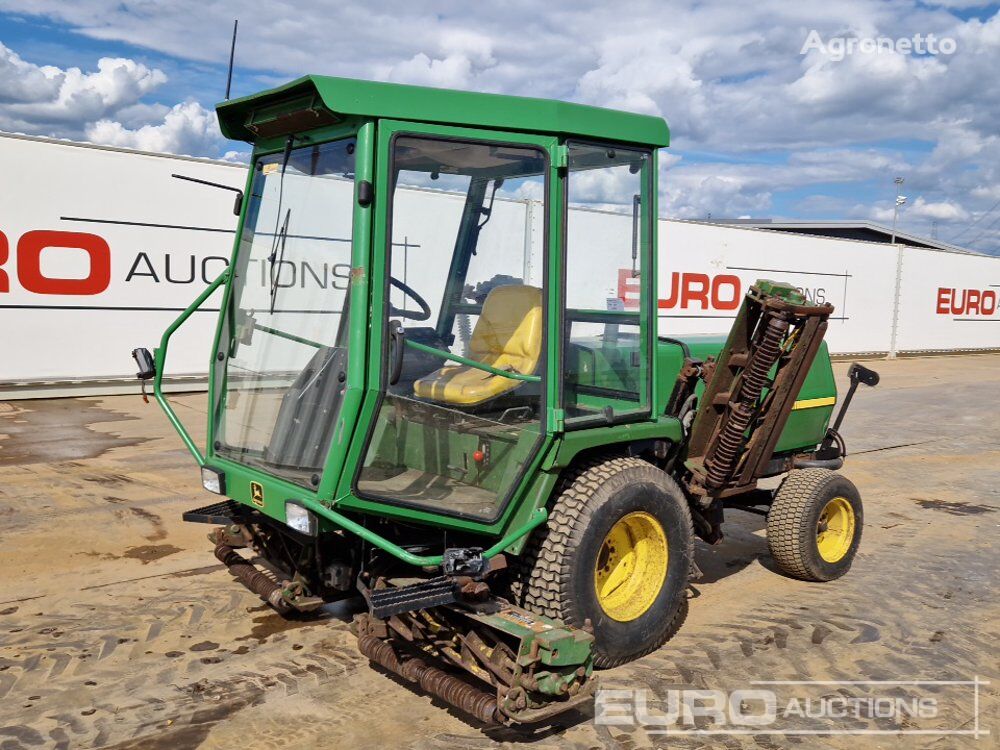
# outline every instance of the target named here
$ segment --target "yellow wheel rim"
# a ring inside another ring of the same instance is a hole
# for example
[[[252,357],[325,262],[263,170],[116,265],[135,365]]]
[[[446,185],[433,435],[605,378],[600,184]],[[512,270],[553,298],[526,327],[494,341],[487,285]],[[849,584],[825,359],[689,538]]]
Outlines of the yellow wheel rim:
[[[836,497],[829,501],[824,507],[820,514],[817,525],[817,545],[819,553],[823,560],[829,563],[835,563],[841,560],[847,553],[851,546],[855,532],[855,515],[853,509],[848,500],[842,497]]]
[[[632,512],[620,519],[610,530],[602,543],[595,566],[594,578],[598,601],[606,614],[614,620],[625,622],[637,619],[652,606],[663,586],[668,568],[668,546],[664,529],[657,519],[645,512]]]

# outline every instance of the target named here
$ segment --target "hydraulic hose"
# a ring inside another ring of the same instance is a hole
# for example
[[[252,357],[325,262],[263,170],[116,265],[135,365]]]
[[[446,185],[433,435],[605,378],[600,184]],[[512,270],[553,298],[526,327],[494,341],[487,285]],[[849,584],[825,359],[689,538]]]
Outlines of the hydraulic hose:
[[[691,350],[687,343],[679,339],[665,336],[658,336],[658,341],[675,345],[682,349],[683,356],[688,359],[691,359]]]
[[[822,468],[836,471],[843,467],[844,461],[843,457],[829,459],[815,459],[795,458],[792,462],[793,467],[797,469],[814,468]]]

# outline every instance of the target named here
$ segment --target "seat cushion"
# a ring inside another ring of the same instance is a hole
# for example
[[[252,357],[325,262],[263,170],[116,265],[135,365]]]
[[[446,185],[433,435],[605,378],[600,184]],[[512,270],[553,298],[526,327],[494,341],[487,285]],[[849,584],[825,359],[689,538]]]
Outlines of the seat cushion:
[[[541,352],[542,328],[542,302],[540,288],[524,285],[508,285],[494,288],[487,297],[469,343],[469,358],[497,368],[523,374],[534,374]],[[469,366],[447,365],[414,382],[414,392],[417,397],[458,405],[476,405],[507,392],[524,382],[496,375]]]

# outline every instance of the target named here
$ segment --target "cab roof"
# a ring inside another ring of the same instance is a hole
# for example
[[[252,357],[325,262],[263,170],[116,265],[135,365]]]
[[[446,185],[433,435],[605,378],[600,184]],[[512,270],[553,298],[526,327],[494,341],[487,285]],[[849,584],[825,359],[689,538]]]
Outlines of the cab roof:
[[[352,116],[394,119],[616,141],[658,147],[667,146],[669,142],[668,125],[662,118],[554,100],[462,91],[323,76],[308,75],[276,88],[220,103],[216,107],[222,131],[227,138],[252,142],[259,139],[334,123]]]

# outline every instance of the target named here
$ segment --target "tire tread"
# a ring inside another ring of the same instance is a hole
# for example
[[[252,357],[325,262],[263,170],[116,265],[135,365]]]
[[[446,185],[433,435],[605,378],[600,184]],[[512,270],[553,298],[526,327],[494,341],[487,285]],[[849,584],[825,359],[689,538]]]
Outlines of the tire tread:
[[[840,475],[828,469],[810,468],[791,471],[781,483],[767,517],[767,539],[772,557],[781,570],[793,577],[808,581],[821,581],[812,570],[804,553],[808,545],[814,541],[806,536],[811,530],[807,528],[806,519],[812,508],[816,497],[826,483]]]
[[[575,532],[589,524],[594,508],[591,500],[601,487],[625,471],[637,468],[658,471],[657,467],[639,458],[624,456],[599,456],[582,462],[570,470],[561,482],[561,491],[550,509],[548,522],[541,532],[532,535],[522,553],[516,560],[510,586],[516,602],[530,611],[580,627],[584,624],[572,622],[573,601],[572,597],[570,556],[568,552]],[[687,614],[687,601],[683,598],[664,625],[662,637],[657,639],[655,644],[639,653],[616,659],[595,652],[595,667],[611,668],[654,651],[680,628]],[[693,534],[690,513],[686,503],[681,503],[689,530],[687,559],[693,563]],[[662,478],[683,498],[681,490],[670,476],[662,472]]]

